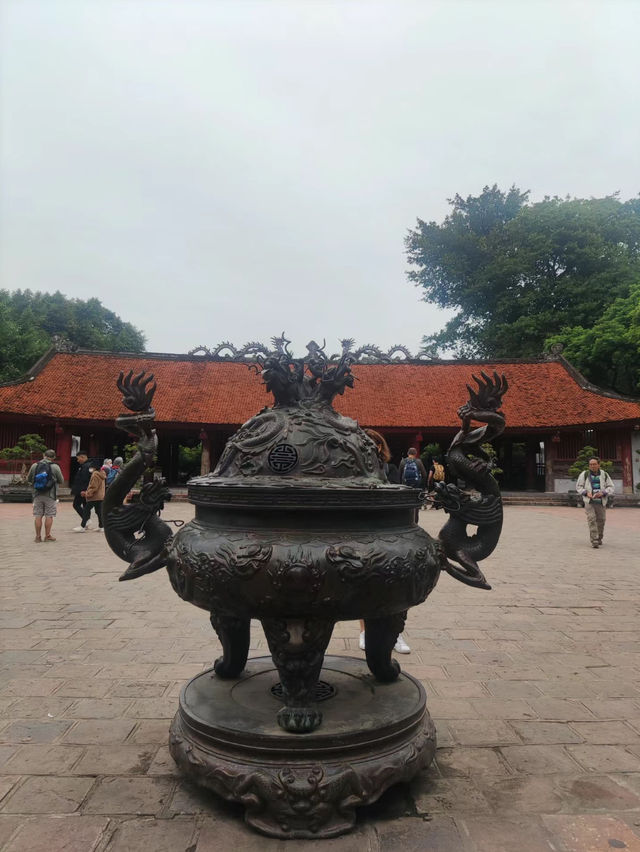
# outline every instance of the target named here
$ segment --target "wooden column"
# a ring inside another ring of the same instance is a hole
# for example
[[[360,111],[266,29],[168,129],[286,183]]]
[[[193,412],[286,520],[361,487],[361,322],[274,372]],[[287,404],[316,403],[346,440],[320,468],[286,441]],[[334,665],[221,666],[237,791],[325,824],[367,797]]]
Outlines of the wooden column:
[[[200,475],[205,475],[211,472],[211,440],[209,435],[203,427],[199,435],[202,445],[201,468]]]
[[[631,438],[631,431],[626,432],[620,431],[618,436],[620,451],[620,456],[622,463],[623,493],[628,494],[633,493],[633,470]]]
[[[553,442],[553,437],[549,438],[545,438],[545,491],[550,492],[554,492],[554,464],[557,457],[558,441]]]
[[[56,461],[60,468],[66,484],[69,484],[71,461],[71,447],[72,441],[71,430],[67,427],[63,427],[57,424],[55,434],[55,450],[57,458]]]
[[[536,467],[536,456],[539,446],[539,439],[528,439],[527,444],[526,473],[526,491],[536,490],[536,478],[537,474]]]

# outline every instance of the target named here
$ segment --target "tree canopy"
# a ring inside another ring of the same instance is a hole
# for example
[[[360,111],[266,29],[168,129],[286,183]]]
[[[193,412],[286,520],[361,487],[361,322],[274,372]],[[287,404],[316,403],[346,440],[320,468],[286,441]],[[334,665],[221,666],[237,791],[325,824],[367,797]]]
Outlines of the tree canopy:
[[[640,395],[640,282],[629,287],[629,296],[616,298],[596,320],[590,328],[579,325],[567,328],[545,341],[548,347],[558,343],[563,344],[563,355],[597,386],[612,388],[623,394]]]
[[[61,335],[80,348],[119,351],[140,352],[144,350],[145,340],[143,333],[129,323],[122,321],[116,314],[104,307],[97,298],[85,300],[67,298],[60,291],[52,294],[19,290],[15,291],[0,290],[0,381],[8,381],[19,378],[44,354],[51,345],[54,335]]]
[[[459,357],[536,357],[542,353],[547,340],[566,343],[568,357],[592,380],[625,392],[638,392],[637,374],[640,364],[638,346],[636,285],[640,282],[640,197],[623,202],[615,195],[594,199],[548,197],[537,203],[529,203],[529,194],[514,186],[505,193],[496,186],[485,187],[479,196],[455,197],[449,201],[452,210],[442,223],[418,221],[417,227],[406,236],[407,256],[413,267],[407,276],[424,290],[424,300],[458,311],[440,332],[423,339],[433,356],[449,350]],[[614,354],[613,335],[625,331],[625,353],[616,355],[613,367],[603,362]],[[588,350],[589,336],[598,323],[600,356]]]

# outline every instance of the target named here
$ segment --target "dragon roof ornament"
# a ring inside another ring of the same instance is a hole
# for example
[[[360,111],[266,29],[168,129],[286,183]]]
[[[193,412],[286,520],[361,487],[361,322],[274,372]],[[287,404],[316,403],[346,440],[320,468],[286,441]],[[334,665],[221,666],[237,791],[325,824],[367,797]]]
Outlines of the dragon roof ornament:
[[[395,344],[385,351],[373,344],[365,344],[357,348],[352,338],[340,339],[341,352],[326,356],[324,352],[326,340],[321,348],[313,340],[309,345],[314,347],[314,351],[321,351],[325,359],[331,362],[337,362],[347,354],[351,363],[380,364],[418,360],[432,360],[432,357],[427,350],[420,350],[414,356],[404,344]],[[256,362],[260,356],[264,358],[273,353],[267,345],[253,341],[239,347],[228,341],[224,341],[212,348],[202,345],[196,347],[188,352],[188,356],[201,356],[206,359],[246,362]],[[270,339],[277,351],[279,345],[284,346],[290,344],[283,333],[280,337]]]

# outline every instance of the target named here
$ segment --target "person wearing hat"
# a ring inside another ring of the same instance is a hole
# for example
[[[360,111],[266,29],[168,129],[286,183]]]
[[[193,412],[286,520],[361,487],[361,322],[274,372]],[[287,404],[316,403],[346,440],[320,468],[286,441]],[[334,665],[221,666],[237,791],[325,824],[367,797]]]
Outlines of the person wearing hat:
[[[27,482],[32,485],[33,503],[33,511],[35,530],[35,543],[43,542],[42,535],[43,517],[44,521],[45,542],[52,542],[57,540],[51,534],[53,520],[57,513],[57,486],[65,483],[60,467],[53,462],[57,455],[54,450],[48,449],[44,452],[42,460],[32,465],[27,476]]]

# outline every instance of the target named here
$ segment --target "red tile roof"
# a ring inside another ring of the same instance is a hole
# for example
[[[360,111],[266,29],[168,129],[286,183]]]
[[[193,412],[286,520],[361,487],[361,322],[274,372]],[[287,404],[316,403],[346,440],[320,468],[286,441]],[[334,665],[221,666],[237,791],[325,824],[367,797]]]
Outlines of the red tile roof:
[[[356,387],[335,401],[335,408],[368,426],[391,427],[457,427],[457,407],[467,399],[466,384],[478,370],[503,372],[511,385],[503,403],[509,429],[519,429],[630,421],[640,422],[640,401],[623,399],[582,387],[565,361],[474,363],[470,362],[396,363],[385,365],[353,365]],[[55,419],[113,421],[121,411],[121,398],[114,383],[121,369],[154,372],[158,385],[155,401],[158,423],[239,424],[273,401],[258,377],[246,364],[167,355],[132,355],[78,352],[54,354],[32,380],[0,387],[0,414],[38,416]]]

